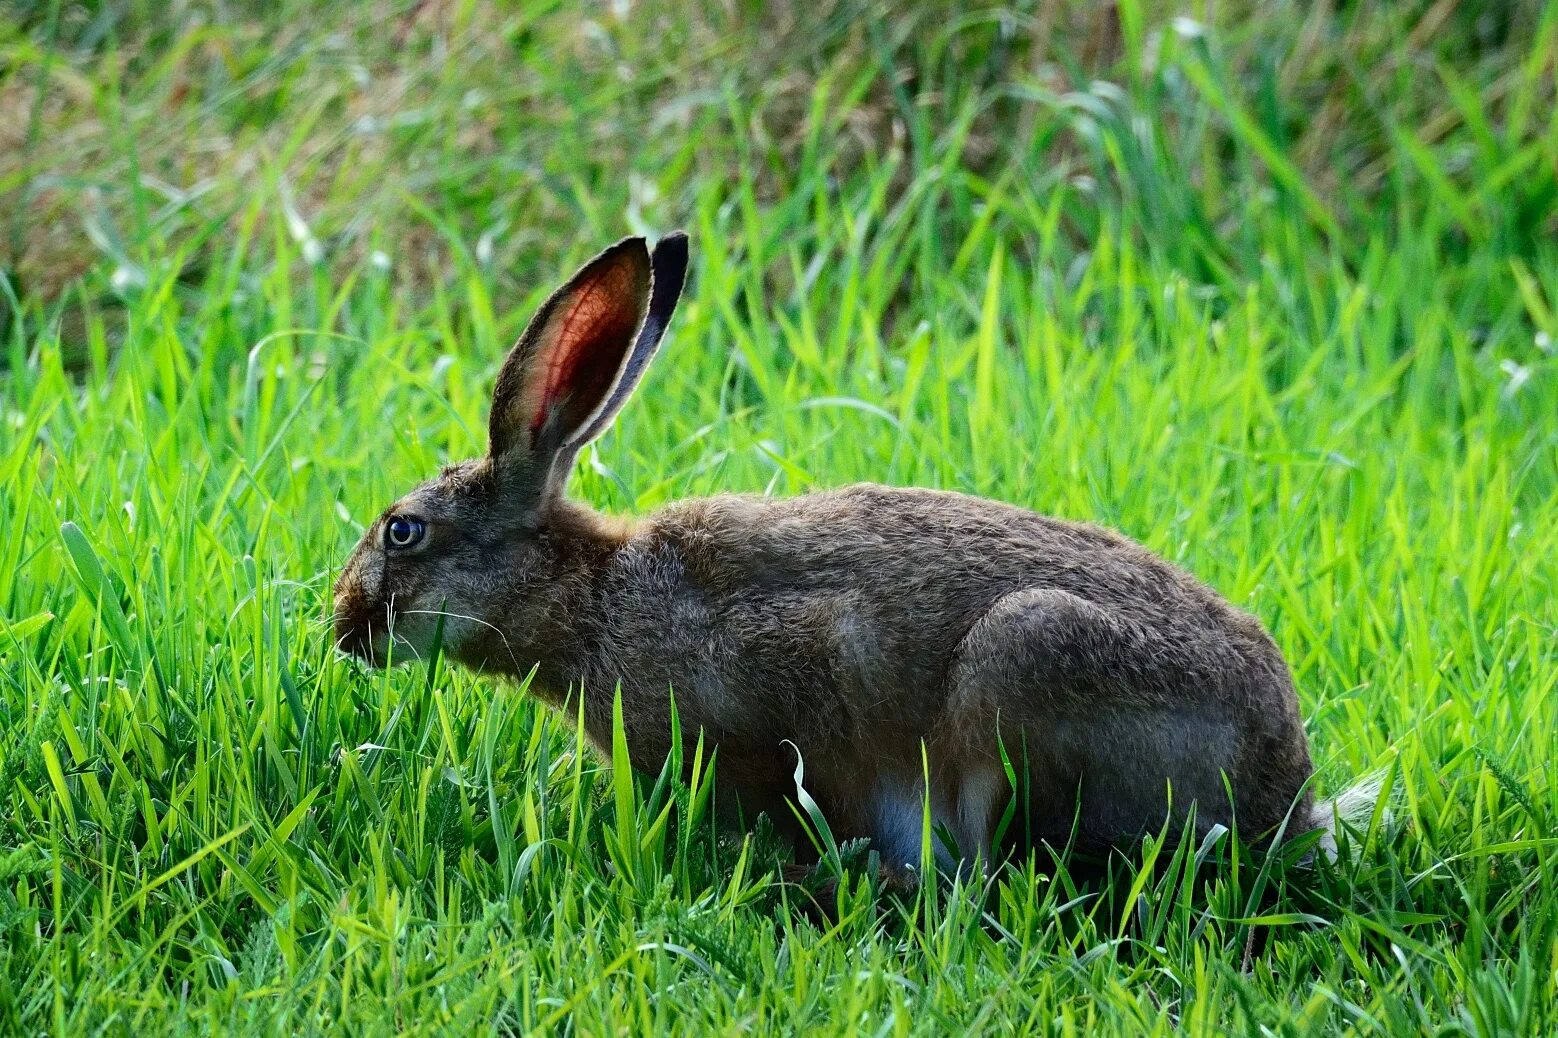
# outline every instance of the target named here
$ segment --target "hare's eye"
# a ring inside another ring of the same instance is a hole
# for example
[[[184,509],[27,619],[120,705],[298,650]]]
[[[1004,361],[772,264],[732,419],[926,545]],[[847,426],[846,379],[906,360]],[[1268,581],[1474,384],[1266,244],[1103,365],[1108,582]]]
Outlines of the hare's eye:
[[[409,548],[421,541],[425,534],[425,525],[421,520],[400,516],[393,516],[386,525],[384,537],[387,547],[400,549]]]

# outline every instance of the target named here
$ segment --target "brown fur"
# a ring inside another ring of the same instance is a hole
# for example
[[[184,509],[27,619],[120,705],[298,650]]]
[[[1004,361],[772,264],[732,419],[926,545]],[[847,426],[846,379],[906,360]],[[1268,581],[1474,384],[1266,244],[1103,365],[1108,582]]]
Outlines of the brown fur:
[[[1115,533],[956,493],[862,485],[781,500],[730,496],[680,502],[636,523],[607,519],[561,495],[572,455],[622,405],[668,322],[685,261],[684,238],[656,249],[651,288],[639,274],[651,262],[641,240],[630,238],[591,263],[543,307],[500,374],[491,456],[453,467],[396,503],[363,539],[336,587],[341,645],[377,664],[426,651],[440,610],[447,611],[446,651],[470,668],[517,678],[536,670],[532,690],[555,707],[580,694],[587,737],[609,747],[613,694],[619,683],[633,765],[657,771],[670,749],[672,689],[685,739],[704,738],[718,748],[721,785],[748,811],[765,810],[787,823],[797,752],[805,760],[807,789],[822,806],[836,835],[870,837],[890,864],[917,860],[921,797],[956,839],[944,858],[988,853],[994,823],[1011,792],[1000,757],[1003,744],[1027,785],[1027,839],[1109,846],[1196,807],[1199,827],[1235,821],[1247,835],[1320,824],[1307,790],[1312,768],[1294,690],[1282,655],[1257,622],[1190,576]],[[411,551],[385,548],[382,525],[396,514],[424,520],[428,536]],[[623,368],[617,379],[557,385],[557,372],[598,371],[602,355]],[[597,326],[549,328],[548,313],[594,314]],[[601,305],[603,286],[621,285],[615,307]],[[569,293],[595,292],[587,308]]]

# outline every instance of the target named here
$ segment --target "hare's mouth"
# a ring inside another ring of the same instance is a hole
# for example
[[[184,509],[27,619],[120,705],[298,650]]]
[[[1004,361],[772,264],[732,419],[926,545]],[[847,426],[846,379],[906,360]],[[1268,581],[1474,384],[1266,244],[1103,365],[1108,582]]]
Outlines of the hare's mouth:
[[[404,592],[390,595],[387,600],[373,600],[352,587],[336,595],[333,613],[335,648],[374,667],[396,666],[424,661],[441,651],[457,655],[473,627],[497,628],[477,618],[441,608],[428,608],[417,594]]]
[[[425,657],[425,649],[420,643],[420,624],[413,622],[408,625],[398,612],[384,607],[382,615],[368,615],[338,608],[335,615],[335,646],[339,651],[356,658],[370,666],[379,668],[413,663]]]
[[[335,649],[375,667],[384,667],[390,656],[390,646],[394,640],[392,614],[384,607],[382,616],[376,617],[372,608],[355,608],[359,603],[337,599],[334,617]]]
[[[388,647],[379,643],[388,642],[387,632],[375,632],[369,624],[356,621],[352,618],[338,612],[335,618],[335,649],[373,665],[382,665],[381,649]]]
[[[336,647],[342,652],[361,661],[369,666],[377,668],[414,662],[420,656],[414,645],[406,638],[385,629],[373,629],[363,625],[337,637]]]

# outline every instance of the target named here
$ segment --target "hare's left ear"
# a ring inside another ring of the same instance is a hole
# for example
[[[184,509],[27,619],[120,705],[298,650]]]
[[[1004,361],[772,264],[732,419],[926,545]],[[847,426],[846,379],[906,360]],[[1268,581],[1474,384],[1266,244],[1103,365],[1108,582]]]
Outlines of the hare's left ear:
[[[590,261],[544,303],[506,359],[494,389],[490,420],[490,455],[506,495],[530,498],[520,506],[541,504],[536,498],[557,491],[577,450],[604,430],[636,385],[659,344],[680,294],[687,265],[687,238],[677,232],[659,241],[651,260],[644,238],[625,238]]]

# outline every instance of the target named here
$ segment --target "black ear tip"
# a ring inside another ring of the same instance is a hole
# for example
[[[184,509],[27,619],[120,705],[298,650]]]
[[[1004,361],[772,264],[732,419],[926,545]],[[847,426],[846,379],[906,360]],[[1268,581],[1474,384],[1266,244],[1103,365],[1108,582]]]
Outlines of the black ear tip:
[[[679,230],[663,236],[656,244],[651,261],[653,274],[653,295],[650,308],[652,312],[663,313],[668,317],[684,285],[689,256],[689,244],[687,235]]]
[[[657,269],[662,263],[678,265],[683,268],[687,265],[689,252],[689,239],[685,232],[678,230],[669,233],[659,239],[654,249],[653,260]]]

